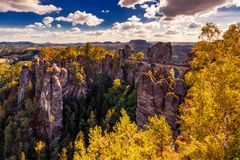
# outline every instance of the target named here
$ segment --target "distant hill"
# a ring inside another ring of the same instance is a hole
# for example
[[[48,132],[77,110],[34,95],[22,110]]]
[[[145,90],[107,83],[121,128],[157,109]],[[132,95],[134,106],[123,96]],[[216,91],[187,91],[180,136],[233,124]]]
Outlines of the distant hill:
[[[25,60],[29,59],[33,56],[34,56],[38,54],[37,48],[36,50],[29,51],[25,51],[25,49],[24,48],[36,48],[40,47],[65,46],[83,46],[87,43],[80,43],[82,42],[76,43],[46,43],[37,43],[29,42],[25,41],[27,42],[0,42],[0,58],[6,58],[10,59],[13,57],[17,58],[17,60]],[[91,41],[92,45],[101,46],[109,50],[115,51],[116,50],[120,48],[124,48],[125,45],[129,45],[133,50],[134,53],[141,51],[146,54],[148,49],[151,45],[155,44],[157,42],[148,42],[145,40],[138,39],[136,40],[132,40],[128,42],[113,42],[109,41],[105,42],[92,42]],[[195,43],[189,42],[172,42],[173,51],[173,55],[172,59],[173,63],[177,64],[178,63],[184,63],[184,62],[188,57],[191,53],[192,47],[193,47]],[[19,47],[24,47],[19,52],[17,51],[11,51],[7,53],[1,53],[1,47],[7,48],[10,47],[14,47],[18,48]]]

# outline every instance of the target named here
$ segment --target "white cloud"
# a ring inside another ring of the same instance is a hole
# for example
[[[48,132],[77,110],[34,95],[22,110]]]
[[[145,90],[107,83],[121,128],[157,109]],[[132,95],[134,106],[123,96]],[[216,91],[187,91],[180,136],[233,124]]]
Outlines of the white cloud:
[[[132,17],[128,18],[128,21],[134,22],[138,22],[142,20],[141,19],[134,15]]]
[[[54,12],[58,12],[62,9],[53,5],[43,5],[40,0],[1,0],[0,11],[1,12],[7,12],[11,11],[16,12],[32,12],[41,15]]]
[[[61,24],[57,24],[56,27],[58,28],[62,28]]]
[[[145,3],[148,2],[153,2],[156,0],[120,0],[118,4],[122,7],[131,8],[135,8],[136,5],[140,5]]]
[[[118,30],[125,31],[135,29],[139,29],[142,25],[144,23],[140,22],[136,22],[132,21],[134,22],[128,21],[127,22],[119,23],[120,22],[115,22],[113,25],[113,29]]]
[[[93,14],[79,11],[74,12],[76,13],[71,13],[66,17],[58,17],[54,20],[59,21],[71,22],[73,25],[74,26],[78,24],[83,25],[85,24],[89,26],[96,26],[102,23],[104,20],[99,18],[94,15]]]
[[[13,35],[17,36],[19,35],[23,35],[27,34],[32,33],[33,29],[29,28],[0,28],[0,35],[3,36],[9,36],[11,37]]]
[[[99,30],[89,31],[81,31],[80,28],[72,27],[74,28],[68,29],[62,28],[53,30],[49,28],[42,22],[35,23],[27,28],[23,28],[5,29],[0,28],[0,41],[22,41],[45,42],[70,43],[80,42],[97,41],[101,42],[106,41],[120,41],[124,42],[128,41],[132,39],[145,39],[149,41],[167,41],[190,42],[198,40],[198,35],[201,29],[200,25],[210,22],[216,23],[222,31],[226,30],[229,24],[239,21],[240,12],[230,12],[232,11],[224,12],[217,12],[210,10],[212,11],[198,13],[193,15],[179,15],[171,21],[167,21],[162,19],[157,18],[151,19],[151,21],[144,22],[139,20],[140,18],[136,16],[132,16],[124,22],[115,22],[112,26],[112,28]],[[73,21],[78,22],[79,18],[72,15],[72,19],[68,16],[62,18],[67,19],[65,18],[71,19],[67,21],[74,23]],[[82,24],[86,24],[86,22],[81,21],[81,25]],[[45,29],[36,30],[36,28],[43,28]],[[157,15],[152,14],[152,18]],[[61,25],[56,24],[56,27]],[[80,24],[80,23],[75,23],[75,24]]]
[[[47,17],[43,18],[42,22],[36,22],[33,24],[27,25],[26,28],[38,29],[51,28],[52,27],[52,23],[54,20],[54,18],[50,17]]]
[[[159,13],[160,5],[159,3],[155,4],[154,4],[146,8],[145,11],[144,17],[147,18],[151,19],[158,18]]]
[[[110,13],[110,11],[108,10],[102,10],[102,13]]]
[[[141,8],[145,9],[149,7],[147,4],[144,4],[140,6]]]
[[[42,29],[47,27],[42,23],[38,22],[33,23],[35,24],[27,25],[26,28],[37,29]]]
[[[54,18],[50,17],[45,17],[43,20],[43,24],[48,27],[49,27],[49,28],[53,26],[51,24],[54,20]]]
[[[72,27],[74,28],[71,28],[70,32],[76,32],[74,33],[79,32],[81,31],[80,28],[76,27]]]

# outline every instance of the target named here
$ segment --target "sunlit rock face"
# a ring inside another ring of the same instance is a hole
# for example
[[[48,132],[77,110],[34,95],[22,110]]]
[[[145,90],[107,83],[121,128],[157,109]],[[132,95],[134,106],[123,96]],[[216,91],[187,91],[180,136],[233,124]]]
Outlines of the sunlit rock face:
[[[32,81],[33,91],[36,101],[36,105],[44,111],[45,127],[43,130],[46,131],[50,139],[57,139],[60,137],[62,125],[62,116],[64,100],[71,98],[78,100],[82,98],[86,98],[98,76],[103,76],[107,82],[111,85],[114,79],[120,79],[128,83],[133,88],[137,89],[137,99],[136,120],[139,127],[140,128],[144,129],[149,117],[156,115],[161,116],[161,115],[165,116],[167,121],[173,130],[174,138],[177,134],[177,128],[176,119],[178,111],[178,105],[183,102],[186,92],[186,87],[183,80],[178,78],[186,71],[187,68],[171,65],[172,49],[170,43],[165,43],[159,42],[148,49],[148,52],[143,60],[135,60],[131,59],[132,50],[130,46],[126,45],[123,49],[119,49],[116,55],[109,54],[97,61],[92,60],[88,57],[82,56],[77,57],[77,59],[61,60],[46,60],[36,57],[33,61],[32,68],[30,69],[24,65],[22,69],[20,80],[20,85],[18,95],[18,100],[19,104],[24,99],[27,85],[30,80]],[[76,69],[74,69],[75,64],[84,68],[82,75],[83,79],[80,84],[77,80]],[[153,74],[155,71],[159,71],[160,76],[154,78]],[[169,84],[167,80],[169,76],[173,79],[173,83]]]
[[[146,57],[149,62],[154,63],[170,64],[171,63],[172,55],[172,48],[171,43],[167,43],[159,42],[149,48],[147,52],[147,56]]]
[[[178,112],[178,107],[180,103],[179,98],[177,94],[182,95],[183,93],[181,86],[185,84],[180,83],[180,79],[177,79],[175,83],[175,87],[179,89],[175,91],[178,91],[175,93],[169,85],[167,81],[163,78],[158,81],[155,80],[153,76],[152,76],[147,73],[141,73],[138,80],[137,93],[137,101],[136,120],[139,127],[139,128],[144,129],[149,117],[151,117],[155,115],[161,116],[165,116],[166,119],[169,125],[171,126],[173,133],[175,139],[178,133],[176,121],[177,116]],[[179,86],[176,85],[178,84]]]
[[[40,58],[36,57],[33,61],[33,65],[30,71],[27,66],[23,66],[20,79],[20,88],[18,98],[20,102],[24,98],[24,94],[26,85],[30,78],[29,79],[30,72],[32,76],[32,84],[35,91],[35,97],[37,101],[36,103],[38,107],[42,108],[44,114],[45,124],[45,128],[43,130],[47,131],[48,137],[51,139],[59,139],[61,134],[62,122],[63,100],[70,97],[78,99],[83,96],[87,95],[87,88],[85,78],[81,84],[75,83],[74,78],[75,80],[75,74],[70,73],[69,68],[61,68],[61,63],[55,63],[50,61],[46,61]],[[68,66],[67,61],[63,65]]]
[[[41,107],[45,112],[45,119],[48,124],[48,128],[46,128],[49,137],[54,138],[60,138],[60,130],[62,127],[62,120],[63,100],[63,92],[62,85],[60,81],[60,75],[63,74],[61,68],[60,68],[55,64],[53,64],[52,69],[52,71],[48,70],[45,74],[44,77],[43,84],[39,101],[39,107]],[[62,82],[65,82],[67,80],[62,79]]]
[[[178,134],[178,130],[176,121],[178,112],[179,100],[178,96],[171,92],[168,92],[165,97],[164,111],[163,111],[162,115],[164,115],[165,116],[168,123],[171,127],[173,132],[173,137],[176,138]]]
[[[31,77],[29,67],[28,68],[27,64],[23,64],[22,69],[20,76],[20,80],[19,85],[20,83],[18,91],[18,105],[20,105],[24,99],[25,98],[26,90],[28,83],[30,80],[30,75]]]

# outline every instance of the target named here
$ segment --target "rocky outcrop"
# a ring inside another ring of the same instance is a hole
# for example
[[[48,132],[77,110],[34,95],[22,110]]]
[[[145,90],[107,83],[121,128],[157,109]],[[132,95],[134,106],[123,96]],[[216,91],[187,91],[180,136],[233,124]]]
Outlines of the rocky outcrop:
[[[149,44],[146,40],[142,40],[141,39],[137,40],[132,40],[127,44],[129,45],[133,48],[135,53],[139,51],[143,51],[141,52],[146,53],[149,46],[150,46],[150,42]]]
[[[137,123],[140,128],[145,128],[144,126],[146,123],[148,119],[148,117],[154,116],[155,112],[154,96],[154,81],[153,77],[147,74],[141,74],[141,76],[139,78],[137,92],[137,106],[138,106],[136,110],[136,119]]]
[[[56,139],[60,138],[60,130],[62,127],[62,120],[63,100],[63,92],[62,85],[60,81],[61,76],[59,75],[63,74],[61,69],[55,64],[53,64],[52,69],[52,71],[50,70],[47,71],[44,78],[40,97],[39,102],[39,107],[41,107],[45,112],[45,120],[47,124],[48,128],[46,128],[49,137],[52,138]],[[62,82],[63,82],[67,80],[62,80]]]
[[[151,63],[158,63],[165,64],[169,64],[171,63],[172,55],[172,48],[171,43],[167,43],[159,42],[149,48],[147,52],[147,57],[146,55],[147,60]]]
[[[155,115],[161,116],[161,115],[165,116],[168,123],[171,127],[173,132],[174,139],[178,135],[176,120],[178,112],[178,107],[180,103],[178,95],[182,95],[183,91],[181,90],[182,84],[180,79],[175,80],[176,93],[171,91],[172,90],[168,83],[165,79],[161,79],[158,81],[155,80],[153,76],[152,76],[147,73],[141,73],[139,77],[137,89],[137,99],[136,120],[139,127],[139,128],[144,129],[149,117],[151,117]]]
[[[18,105],[20,105],[20,103],[24,100],[27,86],[29,81],[30,81],[30,71],[28,66],[26,65],[28,64],[23,64],[22,69],[20,76],[20,80],[19,84],[20,84],[18,91]]]
[[[58,65],[52,61],[46,61],[35,56],[32,67],[31,71],[27,67],[23,67],[22,74],[20,81],[21,86],[25,86],[26,82],[26,78],[27,72],[31,72],[33,78],[32,83],[34,87],[35,92],[35,96],[37,100],[37,106],[43,109],[44,113],[45,124],[46,128],[43,130],[46,130],[48,135],[50,139],[56,139],[60,138],[60,131],[62,127],[62,118],[63,102],[64,98],[69,98],[67,97],[75,98],[79,98],[87,94],[87,88],[85,78],[81,84],[77,84],[75,81],[76,77],[75,73],[72,73],[71,70],[72,69],[67,61],[64,64],[60,63]],[[69,66],[67,69],[58,66]],[[19,99],[21,99],[22,91],[19,95]]]
[[[178,112],[179,100],[178,95],[177,97],[174,93],[170,92],[166,94],[165,98],[165,102],[163,115],[165,116],[168,123],[170,125],[173,132],[173,134],[174,140],[176,138],[178,134],[178,130],[176,121]]]
[[[64,99],[72,98],[78,100],[90,94],[94,85],[99,85],[95,82],[100,78],[104,77],[104,82],[111,84],[113,80],[117,78],[123,80],[132,86],[132,88],[137,88],[137,102],[138,106],[136,112],[136,118],[139,128],[144,128],[145,125],[149,117],[156,115],[162,115],[166,116],[167,121],[173,129],[174,136],[177,136],[177,127],[176,123],[177,109],[178,105],[183,102],[186,92],[186,88],[183,80],[176,78],[181,76],[181,68],[175,68],[171,65],[164,65],[171,63],[172,52],[171,44],[159,42],[148,49],[147,55],[144,57],[147,59],[137,61],[129,59],[132,53],[131,47],[127,45],[125,48],[118,50],[118,54],[114,55],[107,55],[103,58],[99,60],[93,60],[89,57],[85,56],[79,56],[74,59],[54,60],[46,60],[36,57],[33,62],[32,68],[30,70],[27,66],[23,66],[20,79],[20,85],[18,95],[18,103],[20,103],[24,98],[28,82],[31,78],[35,94],[35,98],[37,100],[37,106],[41,108],[45,111],[45,116],[46,129],[48,136],[52,139],[58,139],[60,136],[60,131],[62,127],[62,119],[63,103]],[[174,81],[174,84],[169,85],[166,79],[170,76],[171,74]],[[151,75],[146,73],[153,73]]]
[[[173,91],[179,98],[180,103],[181,103],[183,102],[186,95],[187,91],[185,83],[183,79],[175,78],[177,79],[174,79]]]

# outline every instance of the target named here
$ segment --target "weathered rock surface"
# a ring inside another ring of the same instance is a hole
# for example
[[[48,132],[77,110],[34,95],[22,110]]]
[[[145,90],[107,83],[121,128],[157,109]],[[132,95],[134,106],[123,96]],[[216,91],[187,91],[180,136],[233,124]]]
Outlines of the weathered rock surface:
[[[146,57],[149,62],[154,63],[170,64],[171,63],[172,55],[172,48],[171,43],[167,43],[159,42],[149,48],[147,52],[147,56]]]
[[[177,133],[176,117],[178,112],[178,105],[183,102],[186,92],[186,88],[183,80],[178,78],[179,76],[185,68],[181,69],[177,68],[172,69],[172,65],[164,65],[171,63],[172,51],[171,43],[165,43],[159,42],[148,49],[146,57],[146,61],[134,61],[129,58],[132,51],[130,46],[125,46],[125,48],[118,50],[119,54],[115,57],[111,55],[107,55],[102,59],[97,62],[90,60],[89,57],[80,56],[74,61],[70,59],[55,62],[51,60],[46,61],[39,58],[35,58],[31,70],[26,66],[23,66],[20,79],[20,85],[18,95],[18,104],[24,99],[27,84],[31,78],[35,93],[35,97],[38,101],[37,106],[42,108],[45,112],[45,120],[47,124],[46,128],[48,135],[51,139],[58,139],[60,136],[60,131],[62,127],[62,120],[63,100],[69,98],[79,99],[87,95],[97,77],[103,75],[110,84],[114,79],[119,78],[129,83],[133,88],[137,88],[137,103],[136,118],[138,126],[143,129],[149,117],[156,115],[160,116],[162,115],[166,116],[167,121],[173,130],[174,137],[176,137]],[[81,83],[77,82],[75,65],[84,67],[83,80]],[[169,75],[170,72],[172,72],[174,83],[169,85],[166,79]],[[154,74],[159,69],[161,76],[157,76]],[[149,74],[146,72],[151,72],[156,78]]]
[[[178,133],[176,121],[177,116],[178,112],[178,107],[180,103],[178,95],[183,95],[182,85],[184,85],[182,80],[178,79],[175,82],[175,87],[176,93],[171,91],[171,87],[170,89],[168,82],[164,79],[161,79],[158,81],[155,80],[154,77],[146,73],[141,73],[139,77],[137,89],[137,101],[136,118],[139,128],[144,129],[149,117],[156,115],[161,116],[165,116],[168,123],[171,127],[172,129],[174,138],[177,138],[176,137]]]
[[[186,87],[186,86],[183,79],[180,79],[178,78],[174,80],[174,86],[173,90],[174,92],[179,98],[180,103],[181,103],[183,102],[187,92]]]
[[[148,117],[154,116],[155,112],[154,95],[153,97],[154,91],[154,81],[153,77],[145,73],[143,73],[139,78],[138,82],[137,95],[137,104],[138,106],[136,110],[136,119],[137,123],[140,128],[144,128],[144,126],[146,123],[148,119]]]
[[[60,138],[60,130],[62,127],[62,119],[63,101],[62,86],[60,82],[60,78],[61,70],[56,64],[53,64],[52,71],[47,71],[44,78],[40,97],[39,102],[39,107],[40,107],[46,112],[46,116],[45,119],[48,124],[49,122],[48,128],[46,128],[49,137],[52,138],[56,138],[56,139]]]
[[[165,116],[168,123],[170,125],[173,132],[173,137],[176,138],[178,133],[177,128],[176,120],[178,112],[179,98],[174,93],[170,92],[165,96],[165,106],[163,114]]]
[[[28,83],[30,80],[30,74],[29,67],[25,64],[23,64],[21,73],[20,78],[20,83],[19,81],[20,85],[18,91],[18,104],[19,104],[23,101],[25,96],[26,90]]]

